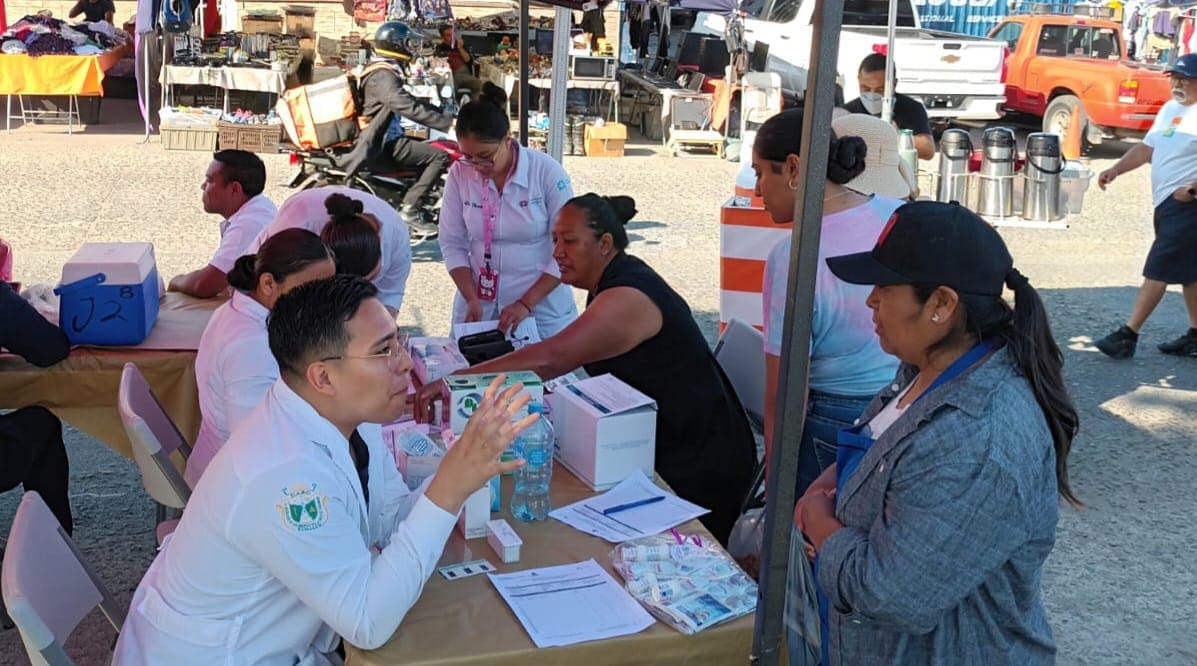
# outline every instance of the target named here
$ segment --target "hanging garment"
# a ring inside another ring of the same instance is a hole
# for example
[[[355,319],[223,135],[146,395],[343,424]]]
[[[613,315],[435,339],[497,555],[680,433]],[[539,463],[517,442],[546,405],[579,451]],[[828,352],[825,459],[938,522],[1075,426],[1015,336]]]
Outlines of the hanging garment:
[[[1159,9],[1156,14],[1152,24],[1152,32],[1166,37],[1172,37],[1176,34],[1173,20],[1174,14],[1171,10]]]

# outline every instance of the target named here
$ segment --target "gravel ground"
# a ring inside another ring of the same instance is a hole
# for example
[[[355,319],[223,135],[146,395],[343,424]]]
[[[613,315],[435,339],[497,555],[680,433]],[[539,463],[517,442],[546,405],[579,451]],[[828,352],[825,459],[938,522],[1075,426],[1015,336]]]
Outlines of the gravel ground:
[[[1189,548],[1197,539],[1193,524],[1194,428],[1189,417],[1197,406],[1197,360],[1171,358],[1155,352],[1154,345],[1186,329],[1180,293],[1170,292],[1145,329],[1139,357],[1126,363],[1104,359],[1089,343],[1121,322],[1131,305],[1151,233],[1148,170],[1122,177],[1106,193],[1091,189],[1084,212],[1067,231],[1003,229],[1019,268],[1040,288],[1066,356],[1068,380],[1083,420],[1070,462],[1074,488],[1088,506],[1063,510],[1056,547],[1045,571],[1044,586],[1062,664],[1197,664],[1197,639],[1192,629],[1192,613],[1197,604],[1197,569]],[[143,146],[139,127],[129,102],[105,99],[105,123],[70,137],[57,128],[31,127],[0,135],[0,204],[6,212],[0,234],[15,244],[17,278],[28,284],[54,281],[63,262],[86,240],[149,240],[155,244],[160,271],[166,277],[204,265],[218,239],[217,220],[199,208],[199,186],[209,155],[163,151],[156,137]],[[736,166],[703,155],[671,159],[657,145],[639,141],[622,160],[565,158],[577,191],[633,195],[642,211],[631,228],[634,252],[658,269],[688,301],[712,342],[718,319],[718,207],[730,194]],[[121,603],[126,603],[153,554],[153,505],[141,489],[135,465],[78,431],[68,427],[77,542]],[[447,328],[452,289],[434,243],[419,245],[400,322],[416,329],[439,333]],[[67,647],[80,664],[106,663],[113,633],[96,613],[73,636]],[[288,168],[284,157],[268,156],[269,195],[282,202]],[[0,663],[27,663],[16,630],[0,631]],[[8,525],[20,495],[16,491],[0,495],[0,526]],[[1091,156],[1095,171],[1109,164],[1126,146],[1102,147]]]

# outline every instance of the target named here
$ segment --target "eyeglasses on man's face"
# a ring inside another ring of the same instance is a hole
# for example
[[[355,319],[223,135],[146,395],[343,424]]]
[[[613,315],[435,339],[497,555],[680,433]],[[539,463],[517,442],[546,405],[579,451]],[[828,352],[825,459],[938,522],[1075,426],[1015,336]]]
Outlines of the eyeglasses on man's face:
[[[323,362],[352,359],[369,360],[384,359],[388,369],[394,370],[398,367],[400,360],[408,354],[409,335],[405,333],[398,333],[380,344],[380,348],[374,353],[362,355],[352,355],[346,354],[322,358]]]

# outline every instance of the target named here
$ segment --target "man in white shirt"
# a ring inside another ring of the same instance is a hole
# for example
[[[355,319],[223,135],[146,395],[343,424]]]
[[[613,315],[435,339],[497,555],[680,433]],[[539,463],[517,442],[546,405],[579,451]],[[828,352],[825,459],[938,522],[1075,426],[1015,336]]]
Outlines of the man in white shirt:
[[[365,279],[343,275],[304,284],[277,300],[269,322],[270,347],[282,376],[251,415],[237,428],[199,481],[176,531],[166,542],[135,593],[114,657],[114,664],[327,664],[340,636],[363,649],[376,648],[389,639],[431,575],[464,500],[496,474],[518,467],[523,462],[500,463],[500,454],[535,415],[511,424],[511,416],[529,400],[517,387],[498,394],[498,383],[492,384],[460,438],[444,458],[437,474],[414,493],[408,490],[375,425],[395,419],[406,409],[410,362],[392,318]]]
[[[259,234],[274,218],[277,212],[275,205],[263,194],[266,181],[265,167],[261,159],[253,153],[239,150],[223,150],[214,154],[201,186],[204,211],[221,216],[221,241],[211,260],[206,267],[172,278],[167,290],[180,292],[200,298],[211,298],[224,292],[228,288],[227,275],[238,257],[248,252],[251,244]]]
[[[1171,355],[1197,357],[1197,53],[1180,56],[1169,70],[1173,100],[1164,103],[1142,143],[1133,147],[1114,165],[1100,174],[1098,184],[1103,190],[1120,175],[1150,162],[1154,213],[1155,238],[1143,268],[1144,279],[1127,322],[1116,331],[1095,342],[1096,349],[1113,358],[1129,358],[1134,355],[1141,327],[1163,298],[1168,284],[1181,284],[1191,327],[1178,338],[1158,345],[1160,352]]]

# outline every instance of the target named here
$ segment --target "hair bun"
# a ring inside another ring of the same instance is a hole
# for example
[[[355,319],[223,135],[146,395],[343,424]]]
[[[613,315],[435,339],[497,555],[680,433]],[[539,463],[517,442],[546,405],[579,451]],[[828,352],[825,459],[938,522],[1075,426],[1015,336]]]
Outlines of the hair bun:
[[[492,82],[488,81],[483,84],[478,99],[485,102],[492,104],[502,109],[506,110],[508,99],[507,93],[503,89]]]
[[[603,199],[610,205],[621,225],[626,225],[638,212],[635,204],[635,200],[629,196],[618,195],[614,196],[604,196]]]
[[[234,264],[227,275],[227,281],[233,287],[242,291],[253,291],[257,286],[257,254],[245,254],[236,259]]]
[[[834,183],[841,184],[848,184],[865,170],[868,147],[866,142],[860,136],[843,136],[832,140],[827,168],[827,179]]]
[[[360,201],[354,199],[344,194],[338,193],[334,193],[325,200],[325,209],[334,221],[340,221],[358,216],[364,212],[364,204]]]

